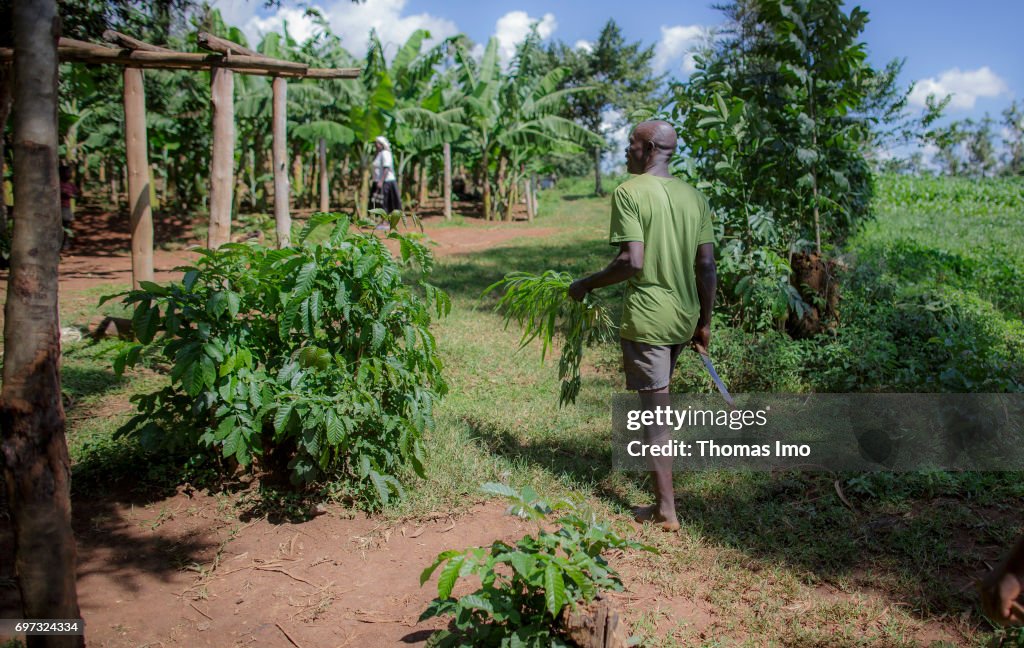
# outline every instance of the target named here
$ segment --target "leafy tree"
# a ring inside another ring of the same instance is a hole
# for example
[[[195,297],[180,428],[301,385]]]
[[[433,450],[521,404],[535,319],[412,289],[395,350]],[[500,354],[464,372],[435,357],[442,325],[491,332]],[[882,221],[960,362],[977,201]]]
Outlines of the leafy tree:
[[[725,35],[697,57],[697,70],[686,84],[674,84],[675,102],[670,114],[689,149],[689,158],[677,166],[707,192],[720,221],[720,268],[725,305],[734,307],[753,328],[781,326],[791,310],[799,319],[811,309],[792,282],[791,255],[813,251],[819,256],[827,246],[837,244],[868,217],[872,186],[867,154],[876,141],[872,129],[881,114],[892,114],[900,97],[893,89],[892,67],[878,71],[867,62],[866,46],[860,39],[869,17],[859,7],[845,12],[841,0],[739,0],[723,8],[731,24]]]
[[[551,46],[549,53],[555,64],[566,67],[570,71],[560,85],[565,88],[587,88],[586,92],[575,94],[568,101],[568,115],[593,133],[601,133],[602,122],[610,109],[618,111],[622,122],[628,122],[635,111],[653,112],[660,104],[659,87],[664,80],[664,75],[654,75],[651,64],[654,54],[654,45],[644,47],[641,42],[627,43],[615,21],[609,18],[591,49],[573,48],[562,42]],[[592,147],[592,162],[595,175],[595,194],[603,195],[600,166],[602,154],[610,148],[606,141]]]
[[[1024,107],[1015,100],[1002,112],[1004,131],[1003,143],[1005,148],[1003,161],[1002,174],[1010,176],[1019,176],[1024,175]]]

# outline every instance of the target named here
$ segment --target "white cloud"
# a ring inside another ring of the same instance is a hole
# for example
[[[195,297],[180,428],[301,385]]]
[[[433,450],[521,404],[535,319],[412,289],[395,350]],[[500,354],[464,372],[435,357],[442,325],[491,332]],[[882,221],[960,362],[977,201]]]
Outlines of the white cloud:
[[[1009,93],[1008,85],[986,65],[976,70],[962,71],[957,67],[945,71],[937,78],[932,77],[918,81],[909,97],[909,103],[924,108],[927,96],[933,94],[941,99],[947,95],[953,95],[949,105],[950,109],[967,110],[973,109],[978,97],[995,97]]]
[[[525,11],[515,10],[507,13],[497,20],[495,28],[495,36],[498,41],[498,48],[501,61],[506,64],[515,54],[516,46],[525,39],[534,23],[538,24],[537,30],[541,39],[547,39],[557,28],[557,22],[553,13],[546,13],[541,19],[530,17]]]
[[[385,48],[386,57],[391,58],[416,29],[426,29],[432,36],[426,43],[427,47],[460,32],[452,21],[425,13],[403,16],[406,0],[367,0],[363,3],[354,3],[349,0],[335,0],[321,5],[311,5],[324,16],[334,32],[341,37],[343,46],[356,57],[365,55],[371,29],[375,29]],[[273,31],[279,31],[284,20],[288,21],[289,32],[300,41],[316,32],[312,19],[305,17],[305,8],[282,6],[273,14],[264,18],[250,15],[249,19],[242,23],[243,29],[253,45],[259,42],[261,35]],[[232,6],[239,4],[239,0],[219,0],[223,3]]]
[[[656,72],[662,72],[666,71],[681,72],[687,75],[696,69],[693,49],[708,36],[709,31],[706,27],[698,25],[677,25],[669,27],[661,26],[661,38],[655,48],[655,54],[653,65]]]
[[[582,39],[574,43],[574,48],[577,49],[583,50],[587,52],[592,52],[593,48],[593,44],[589,41]]]
[[[244,25],[243,30],[253,47],[258,45],[261,35],[273,32],[282,32],[283,25],[287,22],[288,34],[298,42],[303,42],[315,34],[316,28],[312,18],[307,16],[305,9],[282,7],[275,14],[262,18],[255,16],[251,17]]]

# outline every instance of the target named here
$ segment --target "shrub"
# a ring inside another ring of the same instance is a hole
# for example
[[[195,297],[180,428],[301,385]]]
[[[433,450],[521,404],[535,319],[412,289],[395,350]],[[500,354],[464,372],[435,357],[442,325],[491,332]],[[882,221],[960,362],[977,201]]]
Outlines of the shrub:
[[[140,289],[124,293],[124,303],[134,305],[133,325],[140,344],[126,347],[114,362],[118,373],[151,353],[170,363],[169,384],[155,392],[134,397],[140,412],[118,432],[137,436],[145,448],[207,452],[213,449],[247,467],[255,460],[271,470],[286,467],[293,483],[307,483],[326,473],[347,478],[353,496],[371,505],[388,502],[392,495],[403,493],[398,477],[407,463],[422,476],[422,434],[433,426],[433,402],[447,390],[430,327],[432,312],[441,317],[451,308],[447,295],[424,281],[433,261],[428,249],[412,236],[392,232],[387,236],[399,244],[401,255],[396,260],[377,236],[350,230],[350,220],[338,214],[319,214],[304,228],[295,246],[275,251],[255,244],[228,244],[215,251],[203,250],[196,266],[186,268],[182,282],[163,285],[144,282]],[[308,240],[312,229],[334,222],[333,230],[320,244]],[[421,273],[415,286],[403,282],[402,268],[416,265]]]
[[[565,646],[558,633],[557,621],[563,608],[593,601],[601,590],[621,591],[623,587],[618,575],[601,555],[605,550],[630,548],[657,551],[650,547],[622,538],[604,523],[566,499],[551,506],[528,486],[520,492],[504,484],[484,484],[484,491],[511,499],[510,512],[540,523],[556,510],[564,513],[557,521],[561,526],[554,533],[539,529],[537,535],[526,535],[513,546],[498,540],[490,546],[442,552],[420,576],[421,586],[440,568],[438,595],[420,617],[420,621],[439,616],[452,616],[458,632],[440,631],[432,638],[431,645],[452,647],[511,646]],[[481,587],[470,594],[455,599],[451,595],[458,578],[476,574],[481,580]]]

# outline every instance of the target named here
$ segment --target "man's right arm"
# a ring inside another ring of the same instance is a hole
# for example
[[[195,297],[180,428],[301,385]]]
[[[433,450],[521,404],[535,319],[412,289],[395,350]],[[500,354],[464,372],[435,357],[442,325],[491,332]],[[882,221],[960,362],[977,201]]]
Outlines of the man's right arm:
[[[698,246],[695,262],[696,279],[698,295],[700,303],[700,314],[694,334],[691,341],[699,353],[706,355],[710,340],[710,324],[717,287],[717,276],[714,255],[714,247],[712,243],[705,243]]]

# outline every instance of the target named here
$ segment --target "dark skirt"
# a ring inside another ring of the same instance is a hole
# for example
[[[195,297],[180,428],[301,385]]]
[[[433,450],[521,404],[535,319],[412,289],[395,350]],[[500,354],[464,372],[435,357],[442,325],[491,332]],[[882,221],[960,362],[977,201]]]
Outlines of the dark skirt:
[[[382,208],[389,214],[393,211],[402,209],[401,199],[395,181],[385,181],[383,184],[383,191],[379,190],[374,183],[374,190],[371,196],[371,208]]]

